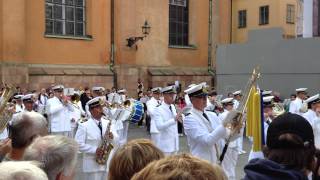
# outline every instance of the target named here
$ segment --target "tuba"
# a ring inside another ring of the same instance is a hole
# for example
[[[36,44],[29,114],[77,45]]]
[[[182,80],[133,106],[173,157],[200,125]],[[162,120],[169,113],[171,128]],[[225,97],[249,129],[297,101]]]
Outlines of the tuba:
[[[110,155],[111,151],[114,147],[114,145],[112,143],[110,137],[109,139],[109,134],[111,130],[111,127],[112,121],[113,120],[109,119],[109,123],[108,124],[107,129],[103,137],[103,139],[100,145],[99,144],[99,149],[101,149],[103,153],[99,156],[96,156],[96,161],[98,164],[105,165]]]
[[[0,133],[2,133],[7,126],[8,122],[12,119],[12,116],[14,112],[10,110],[10,106],[12,106],[8,103],[10,99],[14,94],[16,92],[16,88],[15,87],[5,86],[5,87],[4,91],[1,97],[0,108]]]

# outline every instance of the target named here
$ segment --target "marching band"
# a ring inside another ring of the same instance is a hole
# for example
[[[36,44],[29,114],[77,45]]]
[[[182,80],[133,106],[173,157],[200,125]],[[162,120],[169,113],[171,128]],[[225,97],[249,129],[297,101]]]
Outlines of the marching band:
[[[80,91],[74,91],[66,95],[64,85],[57,85],[51,88],[54,95],[51,99],[42,91],[38,94],[15,95],[13,99],[15,103],[13,118],[24,111],[41,113],[47,117],[49,133],[74,138],[78,144],[81,157],[81,173],[79,179],[101,180],[106,178],[108,174],[109,163],[115,151],[120,147],[127,143],[128,133],[130,122],[140,122],[146,113],[150,118],[150,133],[152,142],[167,156],[173,155],[179,152],[178,122],[182,123],[190,151],[192,155],[208,161],[212,164],[218,164],[221,153],[228,137],[233,136],[226,152],[225,159],[221,165],[230,180],[237,178],[235,172],[238,156],[244,152],[242,148],[243,127],[232,127],[240,130],[236,133],[232,133],[229,126],[241,126],[233,123],[229,117],[241,104],[242,90],[232,92],[233,96],[221,100],[221,96],[214,91],[210,92],[206,83],[189,85],[184,92],[185,108],[176,107],[177,91],[175,85],[164,87],[157,87],[150,89],[152,96],[146,103],[147,111],[143,112],[143,103],[128,97],[125,89],[114,90],[108,93],[104,87],[94,87],[90,90]],[[307,87],[296,89],[297,97],[290,105],[289,111],[301,115],[310,123],[314,130],[316,147],[320,148],[320,94],[315,95],[307,99],[306,94]],[[263,91],[264,136],[266,140],[267,130],[269,125],[283,108],[281,104],[275,102],[271,91]],[[263,158],[262,152],[254,152],[250,151],[249,160],[255,158]],[[7,129],[0,133],[0,140],[6,139],[8,135]]]

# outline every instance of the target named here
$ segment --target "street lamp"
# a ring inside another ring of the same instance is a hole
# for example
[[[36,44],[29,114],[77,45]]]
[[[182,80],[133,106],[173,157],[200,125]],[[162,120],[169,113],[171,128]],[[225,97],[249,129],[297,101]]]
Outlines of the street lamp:
[[[142,40],[150,34],[151,26],[149,25],[147,19],[144,24],[141,28],[142,28],[142,32],[143,36],[131,37],[130,36],[127,40],[126,38],[127,42],[127,46],[130,47],[131,47],[137,43],[135,42],[139,42],[137,41]]]

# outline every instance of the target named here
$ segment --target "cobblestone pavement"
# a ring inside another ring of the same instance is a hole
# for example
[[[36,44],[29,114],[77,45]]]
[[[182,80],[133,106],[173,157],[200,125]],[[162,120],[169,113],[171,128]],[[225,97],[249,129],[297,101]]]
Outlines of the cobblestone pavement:
[[[247,164],[248,160],[248,157],[250,149],[249,147],[250,147],[248,139],[244,138],[244,150],[248,153],[240,155],[239,156],[239,157],[236,170],[237,180],[240,179],[242,179],[244,176],[243,167]],[[128,140],[130,140],[140,138],[146,138],[150,139],[150,134],[149,136],[145,128],[138,127],[135,125],[131,124],[129,128],[128,136]],[[186,136],[182,136],[184,137],[180,137],[180,152],[189,152],[187,144],[187,141]]]

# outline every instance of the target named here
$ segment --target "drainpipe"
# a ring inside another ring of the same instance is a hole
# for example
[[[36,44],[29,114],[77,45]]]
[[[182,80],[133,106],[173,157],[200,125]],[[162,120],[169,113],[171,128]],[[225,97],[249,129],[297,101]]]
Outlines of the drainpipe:
[[[213,36],[212,32],[213,32],[212,28],[213,20],[212,22],[213,14],[213,4],[212,0],[209,0],[209,20],[208,27],[209,25],[208,33],[209,31],[208,38],[208,72],[211,77],[211,82],[212,86],[216,87],[216,82],[215,80],[216,76],[216,72],[212,65],[212,59],[213,41]]]
[[[117,74],[115,68],[115,34],[114,36],[115,28],[114,24],[115,18],[114,10],[115,8],[114,0],[111,0],[111,51],[110,60],[110,64],[109,68],[113,75],[113,85],[117,90]]]
[[[231,11],[230,12],[230,44],[234,43],[233,42],[233,36],[232,32],[233,24],[233,16],[232,18],[233,14],[233,0],[230,0]]]

